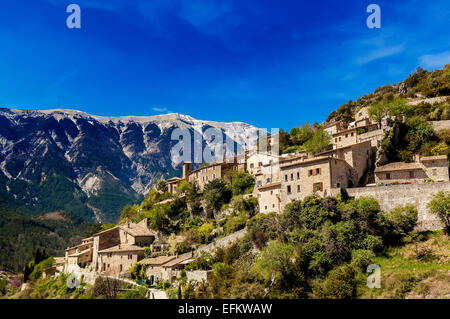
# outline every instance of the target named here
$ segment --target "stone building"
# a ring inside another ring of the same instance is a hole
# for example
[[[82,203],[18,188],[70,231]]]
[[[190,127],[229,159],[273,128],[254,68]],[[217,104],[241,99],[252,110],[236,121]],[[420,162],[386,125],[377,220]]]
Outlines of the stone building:
[[[281,185],[281,211],[283,211],[286,205],[292,201],[305,199],[305,197],[314,193],[324,197],[329,196],[332,188],[348,187],[349,177],[351,174],[352,169],[344,160],[329,156],[325,157],[318,157],[310,159],[295,158],[284,162],[280,165]]]
[[[188,177],[189,182],[193,183],[196,182],[199,186],[202,190],[206,184],[215,179],[223,179],[227,171],[236,171],[239,169],[239,165],[236,160],[231,160],[228,162],[222,162],[218,163],[218,162],[196,169],[191,172]]]
[[[263,185],[264,186],[257,187],[257,194],[259,210],[260,213],[267,213],[272,212],[281,213],[281,182],[277,181]]]
[[[81,269],[85,269],[110,275],[118,275],[122,273],[127,273],[130,267],[136,262],[140,260],[144,257],[144,249],[141,247],[151,247],[158,235],[148,228],[148,219],[145,219],[138,223],[128,223],[123,225],[119,225],[95,234],[88,238],[83,239],[82,244],[66,249],[64,272],[75,272]]]
[[[364,141],[366,142],[357,143],[327,151],[316,154],[319,156],[330,156],[339,159],[343,160],[353,169],[349,171],[348,179],[349,177],[348,187],[353,187],[358,185],[361,178],[372,163],[371,163],[373,152],[375,152],[372,146],[370,141]]]
[[[145,255],[143,248],[136,245],[130,244],[120,244],[109,248],[98,251],[98,262],[97,260],[98,267],[97,272],[107,275],[118,275],[122,274],[126,272],[137,262],[143,259]]]
[[[441,156],[435,156],[423,157],[412,163],[396,162],[377,167],[375,170],[375,183],[390,184],[415,183],[429,181],[449,181],[449,167],[446,154]]]
[[[179,277],[186,264],[187,264],[193,260],[193,252],[189,252],[181,255],[171,256],[160,256],[152,258],[146,258],[139,263],[147,265],[146,274],[147,278],[150,280],[151,284],[156,284],[161,281],[168,281],[172,284],[178,276]]]

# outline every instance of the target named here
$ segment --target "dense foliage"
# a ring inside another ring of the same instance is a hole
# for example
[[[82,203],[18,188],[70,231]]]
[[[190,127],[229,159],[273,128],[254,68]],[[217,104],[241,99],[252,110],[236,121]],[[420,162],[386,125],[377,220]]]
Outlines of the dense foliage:
[[[204,298],[353,298],[357,295],[357,274],[363,274],[376,255],[389,245],[402,245],[406,237],[411,235],[417,220],[417,210],[409,206],[397,209],[383,216],[376,200],[364,197],[354,200],[343,198],[323,198],[313,195],[302,200],[290,203],[282,214],[257,214],[247,222],[248,233],[244,238],[225,249],[218,249],[214,255],[201,257],[201,269],[213,269],[213,276],[206,286],[202,286],[200,295]],[[198,296],[194,286],[192,295]]]

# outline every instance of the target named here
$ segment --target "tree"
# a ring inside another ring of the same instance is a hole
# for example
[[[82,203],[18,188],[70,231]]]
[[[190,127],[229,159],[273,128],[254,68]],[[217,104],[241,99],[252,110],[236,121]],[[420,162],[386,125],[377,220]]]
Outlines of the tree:
[[[445,231],[450,234],[450,191],[441,191],[435,194],[433,198],[428,205],[431,213],[438,215],[441,220],[444,223]]]
[[[216,179],[212,181],[205,185],[204,190],[204,196],[206,200],[208,207],[217,211],[221,208],[223,204],[229,203],[232,195],[230,188],[224,180],[220,179]]]
[[[311,123],[306,123],[302,125],[302,126],[294,128],[290,131],[291,138],[294,144],[298,145],[302,145],[313,137],[314,133],[314,130],[310,124]]]
[[[233,180],[231,187],[234,196],[240,195],[248,193],[251,193],[255,184],[255,180],[253,176],[253,175],[250,174],[245,172],[239,171],[236,175]]]
[[[189,189],[187,195],[187,203],[189,206],[192,217],[193,216],[199,215],[202,211],[201,200],[201,195],[200,190],[198,184],[194,182]]]
[[[157,185],[156,187],[159,192],[164,193],[168,191],[168,186],[166,181],[161,179],[162,180],[158,180]]]
[[[254,267],[254,270],[267,282],[273,281],[274,282],[281,280],[284,274],[287,273],[289,268],[292,267],[293,255],[295,250],[293,246],[289,244],[285,244],[278,241],[271,241],[261,252],[258,258]]]
[[[394,232],[398,234],[405,235],[412,231],[416,225],[417,221],[418,215],[417,209],[412,205],[408,205],[403,207],[398,207],[388,212],[385,216],[388,221]]]
[[[330,145],[330,136],[326,134],[326,132],[322,129],[317,129],[311,139],[304,143],[304,147],[305,151],[309,153],[314,155],[318,153],[326,150],[329,149]]]
[[[379,102],[369,107],[368,112],[369,115],[371,119],[375,120],[377,123],[381,124],[382,119],[387,116],[387,115],[389,111],[389,105],[384,102]]]
[[[189,182],[187,181],[181,181],[179,187],[179,192],[182,193],[186,193],[190,190],[191,186]]]
[[[354,299],[356,296],[356,282],[355,278],[356,272],[351,266],[347,265],[343,265],[331,271],[326,280],[319,286],[315,289],[314,294],[315,297],[323,299]]]

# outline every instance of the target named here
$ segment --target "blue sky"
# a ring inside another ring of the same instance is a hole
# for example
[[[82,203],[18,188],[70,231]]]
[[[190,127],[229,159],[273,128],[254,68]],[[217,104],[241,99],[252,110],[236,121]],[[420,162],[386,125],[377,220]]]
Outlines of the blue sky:
[[[401,81],[419,65],[429,70],[439,68],[450,62],[450,4],[448,0],[369,1],[355,0],[339,1],[245,0],[22,0],[0,0],[0,106],[31,109],[69,108],[106,116],[135,115],[143,116],[171,112],[187,114],[199,119],[223,121],[241,121],[265,128],[290,128],[305,122],[323,121],[329,113],[347,101],[373,91],[376,87]],[[81,8],[82,28],[77,30],[66,28],[66,5],[77,2]],[[371,2],[381,6],[382,29],[368,29],[366,8]]]

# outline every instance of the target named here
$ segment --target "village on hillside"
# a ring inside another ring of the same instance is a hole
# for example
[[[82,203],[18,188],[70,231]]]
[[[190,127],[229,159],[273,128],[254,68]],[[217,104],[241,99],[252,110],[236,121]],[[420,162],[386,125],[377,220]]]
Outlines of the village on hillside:
[[[219,162],[212,163],[193,169],[192,163],[186,162],[182,164],[182,177],[173,177],[167,180],[168,193],[177,194],[183,181],[198,185],[201,191],[210,181],[224,178],[227,171],[243,171],[254,176],[255,186],[252,193],[243,195],[247,198],[252,197],[257,199],[259,213],[281,213],[289,203],[316,194],[324,197],[337,195],[344,188],[351,197],[370,196],[377,198],[383,210],[389,210],[401,205],[414,204],[418,210],[418,227],[423,230],[431,230],[440,228],[438,218],[428,213],[426,204],[435,192],[450,189],[448,160],[446,155],[415,157],[413,162],[388,162],[380,152],[380,146],[384,137],[392,128],[392,123],[396,119],[386,116],[376,123],[369,115],[368,108],[364,107],[355,114],[355,120],[347,124],[342,121],[332,120],[321,125],[330,139],[331,148],[313,155],[303,151],[279,155],[253,150]],[[173,284],[184,270],[186,265],[199,256],[199,250],[178,255],[169,252],[169,245],[166,238],[150,228],[148,220],[144,219],[138,223],[128,222],[100,232],[84,239],[81,244],[67,249],[64,257],[55,258],[58,273],[81,273],[87,281],[94,282],[97,276],[109,276],[119,278],[129,278],[130,269],[137,263],[146,265],[145,277],[152,286],[165,280]],[[189,281],[197,282],[206,281],[212,272],[197,270],[185,272]],[[450,120],[433,122],[432,125],[439,128],[450,128]],[[227,244],[237,236],[232,236],[228,239],[210,245],[214,247]],[[144,247],[152,253],[158,252],[156,257],[148,258],[144,252]],[[268,139],[268,145],[272,143],[273,137]]]

